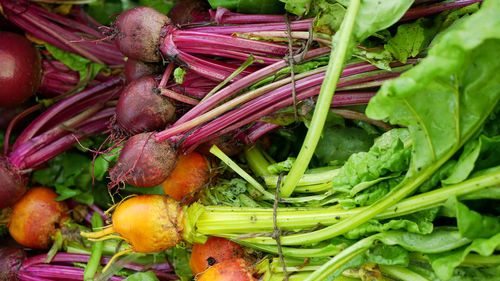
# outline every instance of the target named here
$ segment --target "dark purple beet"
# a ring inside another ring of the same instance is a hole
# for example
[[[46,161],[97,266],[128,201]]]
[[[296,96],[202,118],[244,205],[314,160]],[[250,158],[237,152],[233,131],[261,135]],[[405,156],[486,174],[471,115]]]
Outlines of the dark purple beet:
[[[160,53],[158,49],[159,41],[162,27],[166,24],[170,24],[170,21],[167,16],[150,7],[137,7],[128,10],[119,15],[114,23],[114,27],[117,29],[118,33],[115,39],[117,46],[124,55],[130,58],[140,60],[147,62],[157,62],[161,60]]]
[[[201,0],[181,0],[183,1],[176,2],[167,15],[171,19],[174,24],[186,24],[194,22],[210,21],[209,5],[208,2]]]
[[[15,167],[11,165],[7,158],[3,156],[0,156],[0,209],[11,206],[26,192],[27,188],[27,178],[19,173]]]
[[[34,94],[40,85],[42,72],[41,63],[41,57],[37,49],[33,46],[31,42],[23,36],[15,33],[0,31],[0,60],[1,64],[0,71],[0,107],[12,107],[19,106]]]
[[[127,84],[143,76],[161,73],[161,66],[157,64],[153,63],[146,63],[139,60],[131,59],[129,58],[125,63],[124,73],[126,78]]]
[[[176,165],[177,159],[177,155],[168,142],[157,142],[154,137],[154,133],[143,133],[131,137],[124,145],[120,153],[119,158],[116,164],[110,171],[111,180],[115,183],[124,182],[139,187],[152,187],[161,184],[170,174]]]
[[[167,125],[173,121],[175,113],[175,108],[171,102],[165,97],[159,94],[156,85],[155,79],[151,76],[144,76],[132,82],[122,91],[116,109],[116,120],[122,131],[129,135],[134,135],[140,133],[164,129]]]
[[[26,258],[26,254],[24,250],[20,248],[10,245],[0,245],[0,281],[5,281],[18,280],[16,276],[19,269],[22,264],[23,259]]]

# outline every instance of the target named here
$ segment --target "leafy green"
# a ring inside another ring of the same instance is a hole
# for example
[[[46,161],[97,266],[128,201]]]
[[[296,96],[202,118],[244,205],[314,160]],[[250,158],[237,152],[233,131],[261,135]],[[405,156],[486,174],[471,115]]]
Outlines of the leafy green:
[[[352,154],[344,165],[340,170],[339,174],[333,178],[332,183],[333,190],[348,192],[355,186],[363,182],[374,181],[387,174],[400,172],[407,169],[410,157],[410,148],[405,148],[404,143],[408,138],[408,131],[405,129],[394,129],[385,133],[375,140],[373,145],[368,152],[363,152]]]
[[[187,251],[187,247],[186,247],[182,245],[178,245],[172,249],[173,253],[173,261],[175,273],[180,279],[182,281],[187,281],[192,280],[193,274],[193,273],[189,266],[189,260],[190,256],[188,252]]]
[[[427,45],[430,41],[431,37],[434,33],[435,28],[428,28],[430,20],[429,19],[421,18],[414,22],[406,24],[398,25],[397,32],[383,47],[392,54],[395,58],[404,63],[406,63],[408,58],[417,56]]]
[[[348,159],[351,154],[366,151],[373,145],[373,136],[368,134],[366,131],[359,128],[349,127],[340,128],[332,127],[326,127],[315,151],[315,156],[320,160],[320,164],[324,165],[333,160],[337,160],[344,161]]]
[[[95,77],[101,70],[106,68],[106,66],[92,62],[92,61],[79,55],[73,53],[67,52],[49,44],[45,44],[46,49],[49,51],[54,58],[60,61],[71,69],[78,72],[79,76],[80,82],[93,80]]]
[[[462,263],[467,255],[472,252],[476,252],[483,256],[490,256],[500,244],[500,233],[499,233],[487,239],[483,238],[476,239],[469,245],[453,251],[442,251],[439,253],[428,255],[431,264],[437,276],[442,280],[446,280],[450,279],[453,275],[454,269]]]
[[[145,272],[138,272],[131,275],[127,277],[124,281],[159,281],[159,280],[153,272],[154,271],[147,271]]]

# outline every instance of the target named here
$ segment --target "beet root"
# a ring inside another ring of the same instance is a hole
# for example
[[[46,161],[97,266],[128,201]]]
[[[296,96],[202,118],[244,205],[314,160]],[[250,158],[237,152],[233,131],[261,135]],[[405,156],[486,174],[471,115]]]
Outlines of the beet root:
[[[11,206],[19,199],[23,196],[27,189],[27,183],[28,181],[26,177],[20,174],[18,170],[9,162],[7,158],[0,156],[0,209]]]
[[[147,63],[142,61],[129,58],[125,63],[124,72],[126,78],[127,84],[143,76],[156,74],[160,74],[162,70],[160,65],[155,63]]]
[[[175,108],[171,102],[165,97],[157,93],[156,82],[152,76],[144,76],[128,84],[120,96],[116,109],[116,119],[120,129],[128,135],[131,135],[158,130],[163,130],[174,118],[175,112]]]
[[[26,253],[23,249],[10,245],[0,245],[0,281],[18,280],[16,276],[18,271],[22,264],[23,259],[26,258]]]
[[[14,204],[13,209],[8,226],[9,232],[12,238],[18,243],[23,246],[38,249],[48,249],[52,243],[52,237],[62,225],[65,219],[69,217],[67,213],[69,209],[66,203],[54,200],[60,196],[50,189],[43,187],[33,187],[23,197]]]
[[[111,179],[114,183],[123,182],[139,187],[152,187],[161,184],[170,174],[175,167],[178,157],[168,142],[157,142],[152,133],[142,133],[131,137],[124,145],[121,151],[117,162],[114,167],[110,170],[110,175]]]
[[[170,22],[167,16],[150,7],[137,7],[128,10],[119,15],[114,23],[114,27],[118,30],[118,34],[115,40],[116,45],[124,55],[130,58],[140,60],[146,62],[157,62],[161,60],[161,56],[158,48],[162,27]]]
[[[0,73],[0,107],[15,107],[20,105],[32,96],[38,88],[41,82],[42,72],[41,57],[37,49],[33,46],[31,42],[23,36],[15,33],[0,31],[0,60],[1,64]]]

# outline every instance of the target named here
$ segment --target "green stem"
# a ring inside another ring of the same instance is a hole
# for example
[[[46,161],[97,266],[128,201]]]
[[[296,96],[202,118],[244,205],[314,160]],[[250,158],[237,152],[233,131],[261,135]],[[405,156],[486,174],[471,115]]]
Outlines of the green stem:
[[[339,37],[338,44],[333,48],[325,76],[316,105],[310,126],[296,161],[288,175],[284,178],[283,185],[280,189],[280,197],[290,197],[301,177],[307,168],[320,138],[337,84],[344,66],[344,62],[346,58],[357,13],[360,6],[360,0],[351,0],[341,27],[339,33]]]
[[[398,280],[402,280],[423,281],[429,281],[429,280],[414,272],[407,268],[402,267],[398,266],[388,265],[379,265],[381,272],[397,279]]]
[[[258,144],[256,144],[244,150],[244,155],[248,165],[250,168],[257,176],[262,177],[271,175],[267,168],[271,163],[265,156],[262,152]]]
[[[92,244],[92,248],[89,260],[85,268],[84,273],[84,281],[90,281],[94,280],[94,277],[100,264],[100,260],[103,252],[103,241],[96,241]],[[99,229],[103,227],[103,221],[99,213],[95,212],[94,213],[91,218],[91,223],[93,230]]]
[[[335,256],[330,260],[315,271],[303,281],[316,281],[327,280],[333,274],[340,269],[347,263],[355,257],[363,253],[369,249],[373,244],[376,239],[376,235],[371,236],[360,240]]]
[[[225,234],[235,234],[230,238],[234,238],[237,234],[247,233],[272,232],[274,226],[272,222],[273,210],[269,208],[227,207],[206,206],[204,211],[196,221],[196,228],[199,233],[216,235]],[[441,205],[449,198],[453,196],[457,197],[500,185],[500,169],[490,174],[479,176],[457,184],[444,187],[428,192],[413,196],[383,210],[375,215],[375,219],[384,219],[401,216]],[[319,225],[334,225],[323,229],[334,229],[339,225],[339,221],[352,221],[353,217],[368,212],[371,207],[362,207],[346,210],[338,206],[324,208],[279,208],[277,212],[278,227],[283,230],[299,230],[311,228]],[[281,237],[282,245],[310,244],[316,241],[326,240],[328,236],[316,236],[317,231],[308,233]],[[246,242],[269,244],[275,244],[275,240],[269,237],[247,238]],[[304,239],[298,243],[293,239],[298,236]],[[315,236],[310,237],[311,233]]]
[[[287,257],[307,258],[318,257],[328,257],[333,256],[337,254],[345,248],[345,244],[334,245],[327,243],[322,243],[324,244],[317,245],[313,248],[300,248],[286,247],[282,247],[282,254]],[[278,255],[278,247],[273,245],[266,245],[250,243],[246,242],[242,240],[235,240],[233,241],[244,246],[255,249],[265,252],[274,254]]]

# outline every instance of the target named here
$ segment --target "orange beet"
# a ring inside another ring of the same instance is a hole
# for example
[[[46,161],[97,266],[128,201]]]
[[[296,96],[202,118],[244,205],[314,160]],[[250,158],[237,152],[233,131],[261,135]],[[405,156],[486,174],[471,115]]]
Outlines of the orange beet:
[[[47,249],[51,246],[52,242],[51,236],[55,233],[64,219],[69,217],[67,205],[63,202],[54,201],[58,196],[55,192],[50,189],[43,187],[36,187],[29,190],[14,204],[12,214],[8,226],[9,231],[12,237],[21,245],[32,248],[41,249]]]
[[[140,195],[131,198],[121,203],[116,209],[112,217],[113,225],[98,232],[85,232],[81,233],[82,236],[93,239],[99,239],[105,237],[110,234],[117,233],[132,246],[133,251],[139,253],[150,253],[162,251],[172,248],[180,242],[182,237],[184,219],[183,212],[179,204],[173,199],[167,196],[161,195]]]
[[[173,171],[162,184],[163,189],[166,194],[178,201],[180,201],[187,196],[197,189],[208,183],[210,173],[209,170],[209,166],[205,157],[195,151],[186,155],[179,155],[176,166]]]
[[[239,258],[239,259],[230,260],[220,263],[218,263],[208,269],[201,275],[197,279],[197,281],[256,281],[257,279],[252,276],[251,269],[249,263],[243,259]]]
[[[228,260],[232,260],[243,257],[244,252],[242,246],[234,242],[224,238],[218,237],[211,237],[203,244],[195,243],[192,249],[192,252],[189,263],[192,270],[194,274],[198,274],[204,271],[209,267],[214,265],[214,264],[223,262]]]

